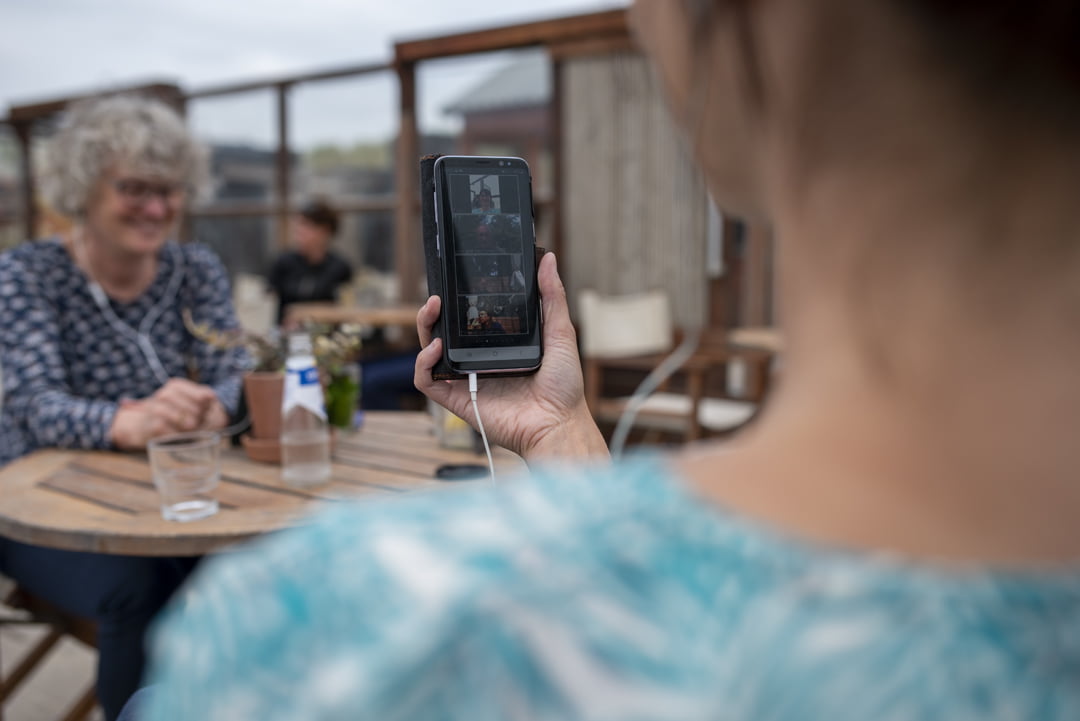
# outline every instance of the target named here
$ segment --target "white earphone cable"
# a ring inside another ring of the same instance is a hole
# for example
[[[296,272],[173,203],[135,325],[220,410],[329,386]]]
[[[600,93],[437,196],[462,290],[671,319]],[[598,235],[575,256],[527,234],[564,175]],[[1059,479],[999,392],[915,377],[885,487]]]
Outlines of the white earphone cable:
[[[165,292],[161,299],[153,306],[140,323],[137,331],[118,317],[113,309],[106,293],[93,276],[85,252],[84,242],[80,232],[73,240],[73,246],[83,265],[89,291],[99,309],[113,330],[132,341],[140,350],[158,381],[163,384],[171,378],[162,363],[148,334],[167,306],[175,299],[184,274],[184,261],[182,251],[171,245],[167,245],[173,261],[173,269]]]
[[[471,401],[477,423],[478,430],[481,436],[487,457],[490,474],[490,479],[493,486],[496,485],[496,479],[493,459],[489,443],[479,410],[477,398],[477,375],[475,372],[469,374],[468,378]]]

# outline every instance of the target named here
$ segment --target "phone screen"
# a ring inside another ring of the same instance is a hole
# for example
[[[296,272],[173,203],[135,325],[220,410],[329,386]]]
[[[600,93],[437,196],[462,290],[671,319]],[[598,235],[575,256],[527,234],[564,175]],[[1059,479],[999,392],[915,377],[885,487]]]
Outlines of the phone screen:
[[[538,294],[535,282],[535,249],[530,176],[526,162],[518,158],[447,156],[436,161],[436,205],[444,273],[447,360],[452,366],[465,371],[483,371],[529,369],[539,365],[541,353]]]

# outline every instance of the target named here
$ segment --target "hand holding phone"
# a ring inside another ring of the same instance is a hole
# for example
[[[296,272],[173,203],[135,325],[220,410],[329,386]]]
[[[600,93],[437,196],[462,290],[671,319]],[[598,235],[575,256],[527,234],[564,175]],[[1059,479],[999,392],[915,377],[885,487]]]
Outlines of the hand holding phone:
[[[545,457],[607,457],[607,446],[591,416],[584,397],[584,387],[575,331],[570,319],[564,287],[558,275],[554,255],[548,253],[540,262],[537,277],[545,321],[543,329],[544,362],[537,372],[526,376],[483,378],[479,386],[479,400],[486,430],[492,443],[514,451],[529,460]],[[418,314],[417,327],[422,349],[417,358],[414,377],[416,387],[434,401],[476,426],[467,386],[464,381],[433,380],[432,370],[443,358],[443,340],[432,335],[432,328],[441,311],[441,297],[431,296]]]

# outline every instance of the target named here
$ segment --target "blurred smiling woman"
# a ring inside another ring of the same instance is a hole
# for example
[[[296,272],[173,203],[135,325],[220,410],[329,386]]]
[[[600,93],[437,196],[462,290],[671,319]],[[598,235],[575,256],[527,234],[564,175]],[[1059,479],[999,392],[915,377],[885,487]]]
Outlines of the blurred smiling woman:
[[[51,208],[73,219],[73,229],[63,236],[23,244],[0,257],[0,355],[5,395],[0,420],[0,465],[41,447],[141,449],[151,438],[171,432],[224,427],[239,398],[243,352],[220,352],[196,341],[186,330],[181,312],[188,309],[197,320],[218,328],[236,327],[227,278],[218,259],[204,247],[171,241],[188,195],[205,173],[205,156],[176,113],[159,101],[123,95],[81,102],[70,108],[50,145],[43,191]],[[143,661],[143,634],[148,623],[183,578],[187,564],[172,560],[75,553],[38,548],[0,538],[0,570],[33,592],[76,614],[99,621],[98,697],[109,719],[113,718],[139,682]]]

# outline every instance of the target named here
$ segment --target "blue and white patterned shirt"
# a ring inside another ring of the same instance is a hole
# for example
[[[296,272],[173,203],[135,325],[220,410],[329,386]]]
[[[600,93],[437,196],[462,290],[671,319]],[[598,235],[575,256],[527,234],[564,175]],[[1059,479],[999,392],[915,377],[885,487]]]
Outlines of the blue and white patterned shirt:
[[[613,468],[549,469],[498,490],[472,489],[337,507],[304,526],[208,561],[187,593],[169,610],[154,642],[148,721],[420,720],[769,721],[829,720],[1074,721],[1080,718],[1080,568],[1021,573],[974,569],[964,572],[806,545],[697,499],[658,459],[644,458]]]
[[[188,377],[189,366],[196,369],[199,382],[212,386],[228,412],[235,412],[239,398],[240,376],[246,356],[242,348],[222,352],[194,339],[183,325],[182,308],[190,309],[196,321],[221,329],[237,327],[227,276],[217,257],[203,245],[168,243],[161,253],[157,276],[145,293],[130,303],[109,302],[122,327],[118,328],[94,302],[86,278],[57,238],[24,243],[0,256],[0,367],[3,373],[4,397],[0,420],[0,466],[39,447],[108,448],[108,431],[120,399],[148,397],[162,385],[134,336],[141,323],[168,377]]]

